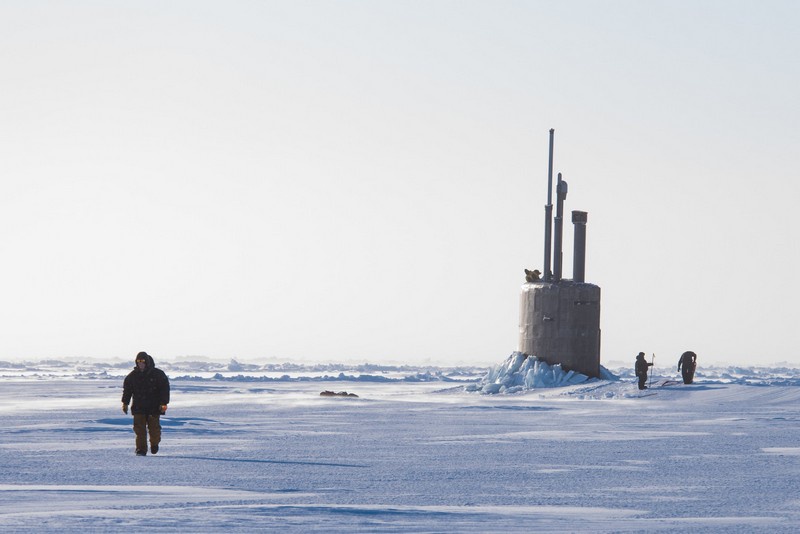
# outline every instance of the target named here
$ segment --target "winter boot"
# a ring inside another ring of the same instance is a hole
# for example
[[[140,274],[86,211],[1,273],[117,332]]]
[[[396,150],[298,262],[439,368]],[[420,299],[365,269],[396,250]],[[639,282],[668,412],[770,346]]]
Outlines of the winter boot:
[[[159,448],[158,444],[152,444],[151,447],[151,453],[155,455],[156,454],[158,453]]]
[[[136,451],[136,455],[139,456],[145,456],[147,455],[147,451],[146,450],[142,450],[138,449]]]

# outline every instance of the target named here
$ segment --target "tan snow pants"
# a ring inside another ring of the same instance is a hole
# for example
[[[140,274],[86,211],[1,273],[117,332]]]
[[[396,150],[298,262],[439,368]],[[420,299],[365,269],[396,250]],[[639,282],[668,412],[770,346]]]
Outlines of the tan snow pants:
[[[161,440],[161,434],[160,415],[133,414],[133,426],[136,437],[136,451],[147,450],[147,432],[149,429],[150,441],[151,445],[158,445]]]

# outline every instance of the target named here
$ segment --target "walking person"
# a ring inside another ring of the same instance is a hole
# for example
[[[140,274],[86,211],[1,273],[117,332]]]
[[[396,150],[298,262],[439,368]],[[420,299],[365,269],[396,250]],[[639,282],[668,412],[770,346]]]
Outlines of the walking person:
[[[153,358],[145,352],[139,352],[136,357],[136,367],[124,378],[122,400],[122,410],[126,415],[132,398],[131,410],[133,417],[133,427],[136,437],[136,456],[147,456],[147,439],[149,431],[151,454],[157,454],[161,438],[160,416],[165,414],[170,400],[170,391],[169,380],[163,371],[155,367]]]
[[[641,390],[647,389],[646,385],[648,374],[648,367],[654,364],[645,360],[645,355],[642,351],[636,356],[635,367],[635,374],[638,378],[638,389]]]
[[[684,384],[692,384],[694,375],[696,368],[696,359],[697,357],[695,353],[691,351],[686,351],[681,356],[678,363],[678,369],[682,374]]]

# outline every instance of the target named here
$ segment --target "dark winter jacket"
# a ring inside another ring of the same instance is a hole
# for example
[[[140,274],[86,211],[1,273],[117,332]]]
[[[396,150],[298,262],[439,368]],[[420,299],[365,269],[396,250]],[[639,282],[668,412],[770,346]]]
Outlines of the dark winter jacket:
[[[638,378],[638,376],[646,376],[648,372],[648,367],[653,365],[652,363],[648,362],[642,357],[637,357],[635,365],[635,374]]]
[[[696,355],[693,351],[688,351],[683,353],[678,363],[678,370],[680,371],[682,366],[687,369],[691,369],[693,365],[696,361]]]
[[[157,415],[161,413],[160,406],[169,404],[170,398],[170,390],[169,381],[165,373],[156,367],[151,356],[146,354],[146,368],[142,371],[137,367],[124,378],[122,404],[128,405],[133,397],[131,409],[132,414]]]

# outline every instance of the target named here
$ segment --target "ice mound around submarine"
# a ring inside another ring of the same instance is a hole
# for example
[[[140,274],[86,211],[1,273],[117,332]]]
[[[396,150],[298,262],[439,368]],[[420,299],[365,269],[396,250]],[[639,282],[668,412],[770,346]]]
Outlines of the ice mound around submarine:
[[[514,352],[502,363],[489,370],[486,376],[477,383],[466,387],[466,391],[476,391],[484,394],[513,393],[542,388],[551,388],[582,384],[591,381],[598,380],[577,372],[563,370],[560,364],[551,365],[534,357],[529,357],[519,352]],[[601,366],[600,371],[601,375],[600,380],[618,380],[616,376]]]

